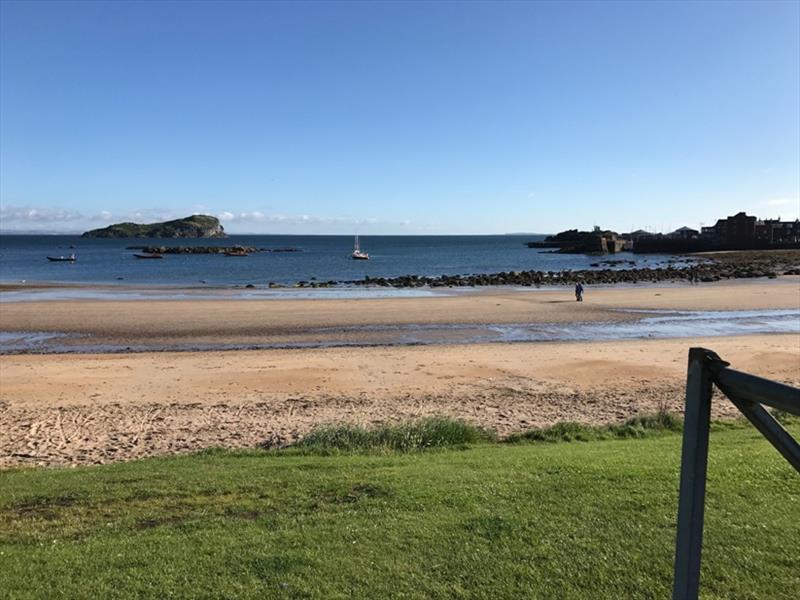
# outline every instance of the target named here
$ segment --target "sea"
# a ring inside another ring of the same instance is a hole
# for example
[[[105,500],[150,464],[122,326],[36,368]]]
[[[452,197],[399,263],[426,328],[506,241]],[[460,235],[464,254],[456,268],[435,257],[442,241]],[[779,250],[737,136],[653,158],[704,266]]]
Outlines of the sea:
[[[356,261],[351,258],[354,240],[352,236],[234,235],[221,239],[91,239],[73,235],[18,235],[0,234],[0,283],[66,283],[141,286],[264,286],[269,284],[292,285],[300,281],[351,281],[377,277],[461,275],[529,270],[554,271],[600,268],[622,268],[641,267],[664,266],[670,261],[679,267],[682,259],[669,255],[637,255],[626,253],[603,257],[560,253],[526,247],[525,242],[543,240],[542,235],[360,236],[360,245],[370,256],[370,261]],[[139,260],[130,246],[243,246],[267,249],[294,248],[297,252],[256,252],[244,258],[213,254],[166,254],[162,260]],[[77,259],[75,263],[47,261],[47,257],[74,254]],[[611,265],[591,266],[603,260],[621,260],[626,262]]]
[[[606,268],[641,268],[687,264],[684,258],[668,255],[636,255],[625,253],[605,257],[558,253],[528,248],[524,242],[542,240],[544,236],[524,235],[453,236],[361,236],[361,248],[370,254],[370,261],[352,261],[353,238],[349,236],[232,236],[222,239],[85,239],[75,235],[0,235],[0,283],[55,284],[7,290],[0,294],[0,302],[94,299],[196,299],[363,298],[421,296],[468,292],[471,288],[437,289],[400,289],[340,284],[324,290],[292,287],[299,281],[356,281],[368,277],[464,275],[526,270],[555,271]],[[282,342],[279,348],[353,344],[354,334],[358,345],[382,345],[632,339],[800,332],[800,310],[726,311],[646,311],[631,322],[522,323],[367,326],[341,329],[336,336],[327,330],[319,330],[321,341]],[[127,352],[131,351],[260,348],[275,347],[267,340],[258,345],[162,346],[100,345],[85,335],[34,331],[0,331],[0,354],[23,352]],[[246,246],[270,250],[292,248],[297,252],[257,252],[245,257],[229,257],[222,254],[165,254],[161,260],[136,260],[132,246],[227,246]],[[77,259],[75,263],[47,261],[47,257],[74,254]],[[272,289],[270,283],[287,287]]]

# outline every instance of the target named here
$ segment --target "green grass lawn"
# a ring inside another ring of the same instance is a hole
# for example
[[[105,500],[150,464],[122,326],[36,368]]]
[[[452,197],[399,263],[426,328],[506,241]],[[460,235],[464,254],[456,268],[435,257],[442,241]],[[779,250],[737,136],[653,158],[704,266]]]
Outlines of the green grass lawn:
[[[467,448],[404,453],[331,454],[215,451],[194,455],[69,470],[34,469],[0,472],[0,597],[9,598],[391,598],[667,598],[671,588],[681,436],[669,431],[648,437],[565,443],[497,443],[479,440]],[[712,434],[701,595],[711,598],[797,598],[800,580],[800,477],[751,427],[721,428]],[[800,424],[788,426],[795,436],[800,435]]]

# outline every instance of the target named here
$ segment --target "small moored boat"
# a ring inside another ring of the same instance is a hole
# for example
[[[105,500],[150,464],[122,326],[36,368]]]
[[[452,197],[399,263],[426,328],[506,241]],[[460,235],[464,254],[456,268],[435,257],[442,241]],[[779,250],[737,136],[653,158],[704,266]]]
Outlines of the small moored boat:
[[[352,259],[357,260],[369,260],[369,253],[363,252],[360,248],[358,235],[356,235],[355,240],[354,249],[352,255]]]
[[[234,249],[232,250],[224,252],[226,256],[237,257],[244,257],[248,256],[248,253],[243,249]]]
[[[47,256],[47,259],[52,262],[76,262],[77,258],[75,254],[71,254],[67,256]]]
[[[134,253],[134,257],[138,259],[162,259],[163,255],[159,253]]]

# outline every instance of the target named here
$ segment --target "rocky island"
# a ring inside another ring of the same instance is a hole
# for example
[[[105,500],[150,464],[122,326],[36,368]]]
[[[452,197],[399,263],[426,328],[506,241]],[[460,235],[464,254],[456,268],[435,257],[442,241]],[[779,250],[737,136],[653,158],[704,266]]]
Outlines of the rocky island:
[[[209,215],[193,215],[186,218],[157,223],[145,224],[140,224],[129,222],[114,224],[107,227],[88,231],[81,235],[85,238],[218,238],[227,237],[222,226],[217,218]]]

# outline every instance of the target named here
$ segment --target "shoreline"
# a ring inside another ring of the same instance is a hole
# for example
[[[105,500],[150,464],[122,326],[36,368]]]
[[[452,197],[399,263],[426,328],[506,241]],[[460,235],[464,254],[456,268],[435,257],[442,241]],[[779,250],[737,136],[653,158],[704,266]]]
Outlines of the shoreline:
[[[396,348],[420,346],[489,344],[564,343],[607,342],[638,340],[692,339],[699,336],[712,338],[741,337],[777,334],[800,334],[800,308],[784,310],[774,309],[751,311],[672,311],[652,309],[620,309],[620,313],[634,313],[640,320],[557,323],[505,323],[424,325],[418,324],[321,328],[271,340],[186,342],[178,343],[145,341],[137,344],[127,341],[107,339],[97,341],[91,334],[28,331],[16,332],[0,331],[0,355],[117,354],[152,353],[181,353],[354,348]]]
[[[93,352],[106,347],[117,350],[192,349],[288,347],[382,345],[495,341],[525,341],[571,339],[612,339],[618,336],[613,327],[629,329],[622,337],[647,337],[648,317],[663,322],[664,311],[719,314],[688,314],[680,325],[689,338],[703,331],[698,320],[715,321],[729,333],[737,333],[722,321],[747,316],[741,311],[760,311],[762,320],[774,317],[777,310],[800,311],[800,277],[782,280],[731,282],[695,286],[588,288],[584,302],[576,303],[571,289],[525,290],[482,289],[476,291],[415,297],[247,299],[226,298],[200,299],[147,299],[131,300],[99,299],[4,302],[0,311],[0,333],[8,340],[15,332],[41,336],[48,334],[65,336],[52,341],[66,350]],[[650,324],[659,337],[671,337],[660,322]],[[757,327],[740,331],[760,333]],[[764,332],[777,330],[773,325]],[[640,332],[629,330],[639,326]]]
[[[0,304],[8,303],[100,300],[117,301],[133,301],[153,299],[186,301],[193,300],[307,300],[400,298],[405,297],[433,297],[512,293],[572,293],[573,285],[568,283],[555,283],[536,286],[511,284],[503,285],[394,287],[374,285],[346,285],[324,288],[294,287],[290,286],[272,287],[268,285],[158,284],[59,282],[0,282]],[[692,282],[685,280],[672,280],[583,284],[589,291],[618,290],[667,289],[676,288],[703,289],[727,286],[762,284],[776,285],[800,283],[800,274],[771,277],[747,277],[705,282]]]
[[[29,465],[60,466],[101,463],[186,452],[217,446],[229,448],[287,445],[319,425],[334,423],[373,425],[437,415],[453,417],[496,430],[501,435],[567,420],[591,424],[616,423],[663,407],[679,413],[683,406],[687,349],[698,344],[712,349],[738,369],[794,385],[800,385],[800,310],[800,277],[687,285],[588,288],[583,302],[577,303],[570,288],[536,290],[478,289],[470,292],[399,298],[238,300],[76,300],[3,303],[0,307],[0,330],[67,332],[87,336],[76,339],[74,348],[99,344],[210,346],[193,352],[153,351],[108,353],[0,354],[0,468]],[[598,342],[584,333],[596,327],[617,332],[646,323],[653,334],[676,313],[691,313],[681,325],[686,337],[669,339],[640,338]],[[495,328],[502,334],[520,327],[536,333],[578,329],[583,337],[573,341],[524,341],[486,343],[466,337]],[[736,321],[740,316],[782,312],[792,321],[792,333],[739,335],[751,317]],[[293,349],[217,349],[224,344],[315,343],[341,339],[352,345]],[[411,332],[440,337],[425,345],[385,345],[377,342]],[[715,333],[729,326],[728,337],[705,337],[703,312],[716,312],[718,319],[710,322]],[[714,417],[729,418],[738,414],[732,404],[714,402]]]
[[[682,412],[688,344],[685,340],[635,340],[619,342],[492,344],[222,352],[74,355],[20,355],[0,357],[4,378],[0,410],[0,467],[88,465],[191,452],[207,448],[279,447],[294,442],[318,425],[347,423],[367,426],[408,421],[428,416],[448,416],[493,429],[500,435],[570,420],[590,425],[619,423],[631,417],[664,409],[678,413]],[[800,385],[799,334],[694,339],[691,344],[710,347],[736,368],[793,385]],[[731,402],[715,401],[711,407],[714,418],[735,418],[739,414]]]

